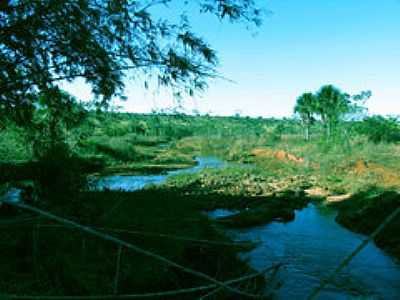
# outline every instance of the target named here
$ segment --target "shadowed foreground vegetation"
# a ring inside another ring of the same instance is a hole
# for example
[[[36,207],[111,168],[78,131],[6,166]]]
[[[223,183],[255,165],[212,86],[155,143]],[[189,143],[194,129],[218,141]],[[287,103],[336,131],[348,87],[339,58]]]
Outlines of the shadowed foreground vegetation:
[[[188,267],[210,275],[220,280],[235,279],[252,270],[236,257],[236,252],[251,248],[251,244],[232,245],[229,240],[211,225],[209,219],[200,211],[208,199],[204,197],[195,199],[177,191],[151,189],[132,193],[122,192],[82,192],[72,205],[53,207],[42,206],[47,209],[83,224],[91,226]],[[115,265],[118,249],[115,245],[84,234],[76,230],[35,217],[31,220],[19,222],[11,226],[5,221],[14,216],[20,219],[25,215],[15,210],[9,210],[6,215],[3,210],[1,229],[3,235],[0,258],[2,274],[6,274],[1,281],[1,290],[14,294],[65,295],[99,295],[112,293],[114,287]],[[205,285],[209,283],[145,256],[123,249],[118,294],[135,294],[149,292],[164,291]],[[253,285],[261,289],[263,285],[263,280],[260,276]],[[181,299],[193,299],[193,293]],[[159,234],[167,234],[173,237],[160,237]],[[218,299],[224,298],[223,293],[218,293]]]

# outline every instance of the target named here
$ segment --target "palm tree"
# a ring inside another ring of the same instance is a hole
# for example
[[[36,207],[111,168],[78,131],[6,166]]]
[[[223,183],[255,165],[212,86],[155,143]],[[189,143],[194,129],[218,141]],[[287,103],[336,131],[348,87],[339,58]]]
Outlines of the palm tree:
[[[308,140],[310,139],[310,129],[311,125],[315,122],[314,116],[316,105],[317,99],[315,95],[311,93],[305,93],[301,95],[301,96],[297,98],[296,105],[294,109],[295,113],[299,114],[300,117],[304,126],[305,139]]]
[[[326,130],[326,136],[329,138],[336,127],[341,117],[350,110],[350,97],[348,94],[342,93],[340,89],[337,88],[332,85],[324,85],[319,91],[316,96],[317,98],[315,109],[316,113],[320,115],[322,123],[323,123]]]

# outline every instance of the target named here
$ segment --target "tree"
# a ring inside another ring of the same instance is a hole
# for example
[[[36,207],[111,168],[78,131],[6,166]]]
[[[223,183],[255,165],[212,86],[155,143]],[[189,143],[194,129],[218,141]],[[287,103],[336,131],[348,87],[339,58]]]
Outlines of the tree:
[[[372,92],[369,90],[365,91],[362,91],[358,94],[351,96],[351,102],[349,111],[347,114],[347,118],[353,120],[359,120],[364,119],[367,115],[368,110],[365,106],[366,101],[372,96]]]
[[[391,143],[400,141],[400,125],[399,118],[391,117],[386,118],[382,116],[376,115],[377,116],[366,117],[363,121],[358,123],[358,125],[356,129],[358,132],[367,136],[369,140],[375,143],[386,142]]]
[[[74,97],[56,87],[52,91],[48,91],[45,93],[38,95],[37,103],[37,107],[34,112],[30,126],[27,128],[33,142],[33,148],[36,158],[39,158],[49,151],[53,151],[56,149],[65,149],[66,152],[68,148],[65,143],[66,137],[68,132],[75,127],[79,126],[84,120],[87,115],[87,111],[83,105]]]
[[[339,89],[331,85],[325,85],[318,91],[316,95],[317,99],[315,109],[316,113],[319,115],[324,126],[326,131],[326,136],[329,138],[332,134],[341,118],[343,115],[350,111],[351,105],[351,100],[350,95],[344,93]]]
[[[312,124],[313,124],[315,120],[314,115],[316,109],[316,105],[317,99],[314,94],[309,92],[310,93],[305,93],[298,97],[296,103],[294,110],[294,112],[298,114],[300,117],[304,127],[305,131],[305,139],[308,140],[310,139],[310,128]]]
[[[192,31],[188,17],[182,13],[181,21],[171,23],[167,18],[156,14],[153,9],[158,4],[166,7],[180,1],[168,0],[2,0],[0,4],[0,113],[12,117],[20,123],[30,120],[38,99],[37,94],[52,97],[58,82],[64,80],[71,81],[79,77],[84,78],[91,86],[96,99],[96,103],[106,105],[113,96],[123,97],[124,79],[128,74],[138,77],[143,73],[156,79],[159,85],[171,87],[177,94],[186,93],[190,95],[206,87],[206,79],[217,75],[215,68],[218,62],[216,53],[207,42]],[[261,12],[256,6],[254,0],[194,0],[190,5],[196,5],[200,12],[214,15],[218,18],[236,22],[242,21],[259,25]]]
[[[294,110],[300,117],[305,129],[305,137],[308,141],[310,134],[310,128],[315,120],[315,117],[319,117],[325,129],[325,134],[328,139],[333,133],[337,131],[337,127],[340,122],[346,119],[359,119],[366,113],[365,103],[372,95],[372,91],[363,91],[356,95],[352,96],[331,85],[326,85],[321,87],[319,91],[315,94],[311,93],[305,93],[298,97]]]

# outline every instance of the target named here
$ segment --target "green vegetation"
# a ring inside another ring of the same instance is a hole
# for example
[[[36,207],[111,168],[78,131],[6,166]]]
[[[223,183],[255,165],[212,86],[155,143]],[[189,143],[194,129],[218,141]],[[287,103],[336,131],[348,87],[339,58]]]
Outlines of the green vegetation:
[[[308,140],[310,139],[310,129],[311,125],[315,122],[313,115],[316,109],[315,106],[317,101],[312,93],[304,93],[304,94],[300,96],[297,100],[296,107],[295,105],[294,112],[298,114],[299,114],[305,129],[305,139]]]
[[[352,96],[331,85],[325,85],[315,94],[309,93],[305,93],[298,98],[294,111],[299,114],[305,128],[306,141],[309,139],[309,133],[311,125],[314,123],[315,118],[319,118],[325,130],[325,134],[326,138],[331,138],[332,135],[337,134],[338,127],[345,117],[352,114],[358,113],[364,109],[360,104],[361,104],[371,97],[372,93],[369,91],[364,91],[357,95]]]
[[[295,210],[304,208],[311,202],[337,207],[337,221],[352,230],[369,234],[399,205],[400,173],[400,126],[398,117],[366,116],[364,104],[372,94],[369,90],[352,96],[331,85],[324,85],[315,93],[303,93],[297,100],[294,118],[276,119],[270,118],[193,116],[177,113],[132,114],[109,111],[112,98],[124,100],[125,78],[133,78],[147,89],[169,88],[177,100],[205,90],[208,79],[217,77],[218,55],[207,41],[192,31],[190,10],[215,17],[219,20],[258,26],[261,21],[262,12],[254,0],[222,0],[175,1],[169,0],[106,1],[88,0],[84,1],[15,0],[0,2],[0,202],[0,299],[6,294],[40,296],[91,296],[154,292],[202,286],[210,282],[188,275],[189,268],[222,282],[254,272],[246,261],[239,259],[239,253],[252,249],[253,243],[233,243],[224,233],[226,229],[252,227],[274,221],[289,222],[295,217]],[[168,171],[195,166],[197,156],[215,156],[227,162],[227,167],[169,177],[164,185],[148,186],[139,191],[129,192],[92,189],[88,179],[110,174],[129,175],[164,174]],[[29,213],[29,204],[83,225],[114,236],[143,249],[153,255],[144,256]],[[374,241],[395,256],[400,256],[399,239],[400,222],[397,217]],[[90,86],[93,96],[91,103],[83,103],[60,88],[60,82],[71,82],[79,77]],[[234,288],[253,293],[263,292],[266,282],[264,276],[259,275]],[[218,299],[237,299],[226,286],[216,287],[207,297]],[[237,214],[213,220],[205,213],[218,208],[237,210]],[[204,296],[204,292],[180,296],[185,300]],[[158,6],[173,13],[161,13]],[[157,261],[153,259],[157,254],[163,257]],[[11,194],[16,200],[5,199]]]
[[[320,187],[336,194],[362,191],[370,187],[396,188],[398,183],[397,174],[400,168],[399,149],[395,139],[399,134],[399,123],[395,118],[371,117],[362,120],[346,121],[342,118],[336,125],[336,135],[329,140],[325,138],[325,124],[317,118],[312,126],[314,133],[307,142],[302,139],[303,122],[291,119],[278,120],[274,119],[176,115],[146,115],[118,113],[87,112],[85,119],[76,126],[68,130],[62,125],[64,138],[55,152],[43,152],[40,157],[34,154],[39,151],[33,151],[37,140],[29,138],[29,132],[10,124],[0,132],[0,153],[4,153],[1,168],[8,168],[9,174],[15,174],[13,168],[36,161],[43,162],[53,161],[52,165],[60,165],[63,172],[70,166],[75,165],[69,163],[71,159],[81,161],[77,164],[81,172],[95,171],[106,173],[159,172],[164,170],[186,167],[194,164],[194,157],[200,155],[213,155],[232,162],[251,163],[254,167],[245,172],[260,174],[264,177],[284,181],[295,176],[309,176],[311,185],[318,181]],[[11,175],[2,180],[13,180]],[[31,177],[31,171],[27,177]]]
[[[74,216],[74,220],[82,224],[86,224],[191,268],[210,275],[220,280],[232,279],[250,271],[249,267],[236,256],[237,252],[249,248],[248,244],[232,245],[229,240],[214,228],[199,208],[200,200],[207,201],[206,197],[196,200],[175,191],[153,189],[134,193],[118,192],[83,192],[69,205],[51,207],[52,211],[60,215]],[[5,222],[0,223],[0,229],[2,237],[0,251],[1,274],[8,274],[0,280],[1,290],[9,293],[47,295],[93,295],[110,294],[114,287],[115,264],[118,247],[110,243],[92,237],[70,228],[60,226],[45,219],[28,220],[11,227]],[[118,292],[122,294],[132,294],[172,290],[209,284],[207,282],[145,256],[123,249],[122,264]],[[232,299],[230,294],[218,293],[219,299]],[[24,217],[16,211],[11,210],[7,216]],[[262,288],[263,279],[259,276],[256,280],[258,288]],[[180,299],[191,299],[197,295],[196,294],[183,295]],[[3,210],[2,219],[7,220]],[[18,274],[17,278],[11,274]]]
[[[295,211],[312,202],[335,206],[339,211],[338,222],[353,230],[368,234],[398,203],[397,194],[400,184],[400,146],[395,138],[399,133],[399,124],[396,118],[373,117],[362,119],[345,118],[344,113],[337,114],[329,121],[335,130],[328,138],[326,122],[315,112],[311,114],[304,107],[319,97],[306,94],[299,98],[296,109],[302,119],[273,119],[238,117],[191,116],[180,114],[135,114],[95,111],[86,109],[73,99],[66,96],[65,101],[71,101],[71,110],[69,114],[58,113],[56,108],[43,105],[33,113],[32,124],[37,124],[34,130],[16,125],[9,120],[0,133],[2,159],[0,180],[4,184],[3,191],[9,186],[22,187],[24,199],[57,214],[97,228],[221,280],[227,280],[251,272],[250,267],[238,259],[237,252],[251,249],[241,245],[220,249],[231,242],[223,233],[223,228],[241,228],[261,225],[276,220],[286,222],[293,220]],[[115,271],[116,247],[85,236],[71,229],[60,227],[41,219],[40,237],[34,242],[38,221],[34,219],[14,226],[5,226],[1,228],[7,241],[3,244],[0,262],[4,273],[17,275],[1,281],[2,290],[18,294],[89,295],[111,292]],[[119,293],[153,292],[200,285],[207,283],[148,259],[124,251]],[[169,178],[163,186],[153,186],[137,192],[87,191],[85,187],[87,175],[100,174],[158,174],[168,170],[194,166],[196,156],[215,156],[227,162],[227,166],[220,169],[207,169],[195,174],[183,174]],[[399,229],[397,220],[375,241],[392,255],[399,255],[397,234]],[[207,218],[203,213],[218,208],[238,210],[238,214],[213,221]],[[4,205],[0,209],[1,219],[7,224],[22,217],[21,213]],[[304,125],[309,126],[313,134],[304,139]],[[217,299],[229,298],[231,294],[220,292]],[[263,288],[262,280],[258,277],[256,290]],[[25,285],[19,286],[14,283],[24,277]],[[37,276],[43,272],[53,275],[44,278]],[[208,240],[215,243],[200,243],[192,240]],[[179,242],[166,236],[182,238]],[[34,182],[21,182],[27,179]]]
[[[375,143],[379,143],[384,142],[388,143],[399,142],[400,140],[400,127],[398,119],[393,117],[385,118],[381,116],[373,116],[371,117],[365,118],[358,128],[359,132],[367,136],[369,140]]]

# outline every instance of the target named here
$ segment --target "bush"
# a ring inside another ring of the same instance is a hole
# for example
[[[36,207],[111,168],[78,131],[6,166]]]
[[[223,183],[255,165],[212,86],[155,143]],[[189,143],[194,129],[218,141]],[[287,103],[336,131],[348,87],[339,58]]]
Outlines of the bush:
[[[54,146],[43,151],[38,159],[38,181],[40,185],[40,189],[44,197],[52,197],[57,194],[55,198],[62,201],[70,199],[70,196],[74,194],[82,188],[83,188],[86,182],[84,171],[85,166],[79,158],[73,155],[67,145],[63,143],[59,143]]]
[[[11,125],[6,128],[7,129],[0,130],[0,160],[9,162],[12,161],[24,161],[31,160],[33,155],[29,140],[25,132],[21,129],[15,126]]]
[[[358,132],[367,136],[369,140],[375,143],[386,142],[396,142],[400,141],[400,126],[399,122],[397,118],[390,118],[392,117],[387,118],[380,116],[373,116],[365,119],[359,124],[357,130]]]

